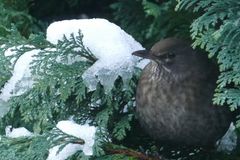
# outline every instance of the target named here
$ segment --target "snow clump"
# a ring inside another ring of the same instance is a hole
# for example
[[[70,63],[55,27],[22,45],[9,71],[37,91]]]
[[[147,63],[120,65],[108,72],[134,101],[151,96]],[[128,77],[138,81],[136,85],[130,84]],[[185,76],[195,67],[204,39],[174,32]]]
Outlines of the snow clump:
[[[76,36],[80,30],[83,35],[83,42],[84,46],[88,48],[95,56],[98,60],[88,69],[83,73],[82,77],[89,90],[95,90],[98,82],[100,82],[105,88],[108,92],[113,87],[114,83],[118,76],[121,76],[124,82],[131,78],[134,71],[134,67],[138,64],[140,58],[131,55],[131,53],[135,51],[144,49],[141,44],[134,40],[132,36],[128,34],[124,31],[118,26],[104,19],[81,19],[79,20],[67,20],[55,22],[50,25],[47,30],[47,40],[54,44],[57,44],[58,40],[62,40],[64,34],[68,39],[72,33]]]

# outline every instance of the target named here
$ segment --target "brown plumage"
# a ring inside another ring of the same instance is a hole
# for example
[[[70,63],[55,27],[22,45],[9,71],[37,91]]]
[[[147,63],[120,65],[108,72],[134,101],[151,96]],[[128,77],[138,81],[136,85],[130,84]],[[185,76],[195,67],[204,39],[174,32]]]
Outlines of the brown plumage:
[[[150,51],[137,51],[132,54],[135,55],[152,60],[143,70],[140,79],[138,83],[136,99],[136,111],[141,125],[150,136],[154,139],[172,144],[196,146],[213,146],[217,140],[222,137],[229,127],[232,117],[231,112],[225,107],[213,106],[212,101],[217,78],[217,70],[214,64],[209,61],[206,54],[198,53],[191,48],[190,44],[175,38],[168,38],[157,43],[152,47]]]

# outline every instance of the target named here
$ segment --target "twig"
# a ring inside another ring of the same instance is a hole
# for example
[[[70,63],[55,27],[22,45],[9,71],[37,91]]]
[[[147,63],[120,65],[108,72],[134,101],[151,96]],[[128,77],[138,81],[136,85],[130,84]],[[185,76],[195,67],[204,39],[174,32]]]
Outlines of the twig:
[[[116,148],[116,146],[111,144],[109,144],[105,146],[105,151],[110,154],[119,154],[129,156],[135,158],[139,160],[168,160],[162,157],[151,157],[144,154],[140,152],[132,150],[133,149],[123,148]]]
[[[131,150],[123,149],[111,149],[113,150],[108,150],[108,152],[110,152],[112,154],[120,154],[130,156],[136,158],[140,160],[163,160],[156,157],[149,157],[144,154],[143,153]]]

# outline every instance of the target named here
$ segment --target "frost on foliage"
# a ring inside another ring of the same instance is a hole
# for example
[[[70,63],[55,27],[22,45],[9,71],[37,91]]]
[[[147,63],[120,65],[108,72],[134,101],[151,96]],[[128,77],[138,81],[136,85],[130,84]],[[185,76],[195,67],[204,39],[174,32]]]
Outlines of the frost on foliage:
[[[62,40],[64,33],[68,38],[72,32],[75,36],[78,35],[79,29],[83,35],[83,42],[84,46],[88,48],[95,56],[98,60],[88,69],[84,72],[83,77],[85,83],[91,91],[92,90],[96,89],[96,84],[100,81],[103,86],[108,90],[112,88],[114,82],[118,76],[121,76],[124,82],[132,77],[133,71],[140,58],[130,55],[134,51],[143,49],[143,47],[129,35],[125,32],[118,26],[104,19],[82,19],[80,20],[67,20],[63,21],[55,22],[50,25],[47,30],[47,38],[51,43],[56,44],[58,40]]]
[[[7,126],[5,129],[6,136],[12,138],[24,137],[28,137],[33,135],[33,133],[32,133],[25,128],[24,127],[16,128],[12,128],[12,126]]]
[[[56,127],[67,134],[83,139],[86,142],[82,145],[78,144],[69,144],[64,147],[59,153],[57,153],[59,149],[60,145],[54,147],[49,150],[49,155],[47,159],[48,160],[54,160],[58,159],[59,160],[63,160],[72,155],[78,151],[81,150],[83,151],[85,155],[92,155],[93,153],[92,146],[93,148],[96,129],[94,126],[89,126],[88,124],[82,125],[76,124],[75,122],[71,121],[59,121]]]

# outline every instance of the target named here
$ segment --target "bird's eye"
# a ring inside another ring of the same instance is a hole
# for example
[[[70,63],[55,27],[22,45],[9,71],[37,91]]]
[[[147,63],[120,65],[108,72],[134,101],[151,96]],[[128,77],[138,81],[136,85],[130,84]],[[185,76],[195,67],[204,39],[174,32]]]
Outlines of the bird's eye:
[[[167,55],[167,57],[171,59],[175,57],[175,54],[173,52],[169,52]]]

